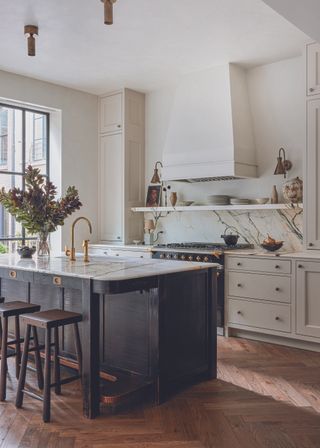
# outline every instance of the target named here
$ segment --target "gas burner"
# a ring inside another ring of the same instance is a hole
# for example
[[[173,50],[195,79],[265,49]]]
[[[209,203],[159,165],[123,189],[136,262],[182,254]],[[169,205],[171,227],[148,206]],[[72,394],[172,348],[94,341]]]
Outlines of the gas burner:
[[[223,243],[211,243],[191,242],[187,242],[185,243],[176,243],[160,244],[155,246],[156,249],[181,249],[204,250],[211,250],[226,249],[230,250],[235,249],[241,249],[252,248],[251,244],[243,243],[230,246]]]

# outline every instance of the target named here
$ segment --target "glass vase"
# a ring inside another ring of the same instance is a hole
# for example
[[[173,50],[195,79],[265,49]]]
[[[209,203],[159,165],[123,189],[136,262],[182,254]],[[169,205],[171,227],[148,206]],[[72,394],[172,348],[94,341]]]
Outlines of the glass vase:
[[[40,258],[49,258],[50,254],[50,253],[49,232],[45,231],[43,231],[38,233],[37,240],[37,257]]]

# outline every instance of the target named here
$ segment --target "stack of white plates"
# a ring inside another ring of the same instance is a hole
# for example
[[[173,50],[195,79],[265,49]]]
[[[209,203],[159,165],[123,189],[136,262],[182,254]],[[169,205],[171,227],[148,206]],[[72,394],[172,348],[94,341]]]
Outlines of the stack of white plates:
[[[233,205],[245,205],[250,204],[250,200],[248,199],[235,198],[231,198],[230,200],[230,204]]]
[[[230,197],[226,195],[212,195],[208,196],[208,203],[212,205],[228,205],[230,202]]]

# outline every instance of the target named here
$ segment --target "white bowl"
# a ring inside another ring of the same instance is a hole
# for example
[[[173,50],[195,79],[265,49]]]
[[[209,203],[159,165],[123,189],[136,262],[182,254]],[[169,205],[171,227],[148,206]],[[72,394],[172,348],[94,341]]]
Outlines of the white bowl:
[[[257,199],[253,199],[252,202],[255,204],[265,204],[269,202],[269,198],[255,198]]]

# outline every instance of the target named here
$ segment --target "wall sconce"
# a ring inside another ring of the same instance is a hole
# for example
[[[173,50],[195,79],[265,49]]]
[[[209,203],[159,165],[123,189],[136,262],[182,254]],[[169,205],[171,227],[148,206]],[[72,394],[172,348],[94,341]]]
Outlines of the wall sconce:
[[[104,23],[107,25],[112,25],[113,23],[113,4],[117,1],[115,0],[101,0],[104,4]]]
[[[159,164],[162,168],[163,166],[161,162],[162,161],[157,161],[155,164],[153,177],[152,178],[150,183],[153,184],[160,184],[161,182],[159,174],[158,166]]]
[[[38,35],[38,26],[30,25],[26,25],[24,28],[24,34],[27,35],[28,35],[27,41],[28,49],[28,56],[35,56],[36,52],[35,44],[35,40],[34,35]]]
[[[292,168],[292,164],[291,161],[287,160],[286,157],[284,148],[280,148],[279,151],[279,155],[278,155],[276,168],[274,172],[274,175],[284,175],[284,178],[286,178],[287,171],[288,171]],[[282,152],[283,157],[283,161],[282,159],[281,154]]]

